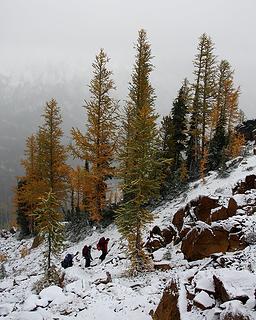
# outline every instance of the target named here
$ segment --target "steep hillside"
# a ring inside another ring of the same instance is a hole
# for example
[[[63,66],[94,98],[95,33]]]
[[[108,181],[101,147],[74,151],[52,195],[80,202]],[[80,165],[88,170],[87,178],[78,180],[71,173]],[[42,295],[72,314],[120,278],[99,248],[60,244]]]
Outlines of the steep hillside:
[[[74,266],[62,271],[64,276],[60,287],[50,287],[37,294],[33,289],[36,282],[43,274],[43,245],[31,250],[32,240],[17,241],[15,234],[0,238],[0,260],[6,259],[2,265],[2,277],[4,272],[6,277],[0,281],[0,315],[10,320],[43,319],[99,319],[120,320],[135,319],[187,320],[256,319],[256,313],[253,309],[255,305],[256,272],[256,213],[256,156],[251,154],[244,159],[240,158],[228,164],[229,177],[220,178],[216,171],[207,176],[204,184],[197,182],[191,184],[188,190],[173,201],[164,203],[155,210],[155,220],[145,233],[145,244],[152,253],[155,271],[133,278],[128,278],[125,272],[129,264],[125,254],[125,244],[113,224],[101,232],[97,229],[85,236],[83,241],[76,243],[67,242],[61,258],[67,253],[80,253],[75,259]],[[99,263],[99,252],[96,248],[96,242],[103,236],[110,238],[108,255],[104,263]],[[86,269],[81,254],[84,244],[92,245],[92,266]],[[111,273],[112,281],[104,284],[107,272]],[[59,266],[61,259],[54,262]]]

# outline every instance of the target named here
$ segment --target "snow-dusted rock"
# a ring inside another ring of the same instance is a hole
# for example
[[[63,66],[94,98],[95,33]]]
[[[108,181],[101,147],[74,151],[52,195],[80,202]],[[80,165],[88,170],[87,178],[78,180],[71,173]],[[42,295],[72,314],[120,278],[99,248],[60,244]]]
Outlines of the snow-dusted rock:
[[[13,280],[9,279],[7,279],[1,282],[0,283],[0,292],[5,291],[3,290],[10,289],[13,285]]]
[[[66,285],[66,291],[68,292],[72,292],[78,295],[83,295],[82,293],[90,289],[89,283],[81,279],[73,282]]]
[[[220,316],[220,320],[227,320],[231,319],[238,320],[246,320],[255,319],[255,317],[250,317],[250,312],[244,308],[241,302],[237,300],[233,300],[235,301],[230,301],[225,303],[225,310],[221,312]],[[222,306],[223,307],[224,303]]]
[[[50,304],[50,307],[54,305],[58,305],[63,304],[69,301],[69,297],[65,295],[63,294],[65,293],[62,293],[56,297]]]
[[[14,305],[12,304],[7,303],[3,304],[0,304],[0,316],[6,316],[10,313],[12,312]]]
[[[195,288],[198,290],[203,290],[209,293],[214,293],[215,291],[212,274],[213,273],[205,271],[201,271],[195,276],[194,281],[196,284]]]
[[[50,286],[50,287],[43,289],[39,294],[40,298],[43,299],[47,299],[48,301],[52,301],[57,298],[61,295],[63,295],[63,292],[61,288],[57,286]]]
[[[202,291],[196,295],[193,301],[195,306],[199,307],[200,309],[205,310],[211,308],[215,305],[215,300],[210,297],[209,294],[204,291]]]
[[[38,296],[34,294],[32,295],[30,295],[25,301],[23,306],[23,310],[26,311],[32,311],[36,309],[37,308],[37,304]]]
[[[169,251],[167,248],[160,248],[160,249],[154,252],[153,251],[154,261],[158,262],[162,260],[163,260],[165,255],[168,255]]]
[[[16,317],[15,320],[44,320],[44,319],[42,315],[42,314],[37,311],[22,311],[24,312],[20,312]]]
[[[46,298],[42,299],[38,298],[36,301],[36,305],[40,307],[44,307],[43,308],[47,306],[49,303],[48,299],[44,299]]]

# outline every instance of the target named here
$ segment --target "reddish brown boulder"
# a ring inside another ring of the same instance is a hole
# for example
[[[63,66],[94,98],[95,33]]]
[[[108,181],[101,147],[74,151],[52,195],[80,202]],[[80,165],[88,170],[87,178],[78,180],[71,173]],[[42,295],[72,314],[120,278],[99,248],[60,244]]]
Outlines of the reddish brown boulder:
[[[237,184],[233,189],[233,194],[244,194],[247,190],[256,189],[256,175],[248,175],[250,176],[246,176],[245,181],[243,181]]]
[[[246,248],[248,244],[246,243],[245,239],[242,235],[238,233],[239,234],[230,234],[229,237],[229,246],[228,251],[233,251],[242,250]]]
[[[186,259],[191,260],[196,260],[204,258],[209,256],[214,253],[221,252],[227,252],[229,245],[229,233],[224,229],[215,227],[211,229],[209,228],[202,229],[199,227],[194,227],[187,235],[182,241],[181,249]]]
[[[163,241],[162,241],[159,239],[154,238],[150,238],[146,243],[145,245],[149,252],[153,252],[163,247],[164,245]]]
[[[176,231],[172,228],[173,229],[167,228],[166,228],[161,231],[163,239],[164,239],[165,245],[166,245],[172,242],[173,239],[176,235]]]
[[[207,223],[210,223],[211,221],[211,210],[218,207],[218,202],[216,199],[212,199],[206,196],[199,197],[197,204],[195,207],[194,212],[197,218],[197,220],[203,221]]]
[[[246,186],[246,190],[256,189],[256,175],[248,175],[250,176],[246,176],[245,181]]]
[[[179,296],[178,285],[175,280],[172,280],[170,284],[168,285],[164,291],[163,295],[159,304],[155,312],[153,313],[152,318],[154,320],[180,320],[180,313],[178,305],[178,300]]]
[[[185,237],[190,230],[191,230],[192,226],[188,225],[184,225],[182,229],[179,234],[181,240]]]
[[[222,303],[230,300],[231,298],[226,290],[222,281],[214,275],[213,274],[213,278],[215,290],[215,295],[216,299],[217,299],[222,302]]]
[[[154,237],[152,236],[157,235],[161,236],[161,230],[158,226],[154,226],[152,230],[150,232],[150,237]]]
[[[227,208],[223,207],[219,207],[221,208],[215,210],[212,214],[211,217],[211,221],[225,220],[226,219],[229,217],[228,214]]]
[[[230,217],[235,215],[238,208],[237,201],[236,203],[235,199],[231,198],[229,200],[227,211],[228,216]]]
[[[182,228],[184,219],[186,215],[185,209],[183,208],[181,209],[180,209],[174,214],[172,222],[175,227],[180,231]]]

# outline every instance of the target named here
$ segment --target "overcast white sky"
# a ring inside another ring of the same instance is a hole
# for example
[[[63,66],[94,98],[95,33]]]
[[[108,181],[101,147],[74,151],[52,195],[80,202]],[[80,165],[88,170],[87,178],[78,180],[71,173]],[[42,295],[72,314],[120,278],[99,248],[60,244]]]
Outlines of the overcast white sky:
[[[256,87],[255,83],[256,71],[256,0],[125,0],[0,0],[0,41],[1,45],[0,62],[0,73],[8,74],[16,76],[33,71],[33,75],[37,76],[43,72],[50,75],[58,70],[61,74],[71,76],[75,74],[86,82],[90,77],[91,63],[99,49],[103,47],[111,59],[111,64],[120,99],[124,99],[127,92],[127,83],[130,78],[131,69],[134,59],[133,43],[136,41],[138,29],[143,28],[147,30],[153,53],[155,68],[152,78],[158,98],[158,112],[167,113],[169,109],[183,78],[187,76],[191,81],[192,61],[194,57],[199,36],[204,32],[208,33],[213,39],[219,59],[228,59],[235,70],[236,83],[241,85],[241,107],[249,118],[256,117]]]

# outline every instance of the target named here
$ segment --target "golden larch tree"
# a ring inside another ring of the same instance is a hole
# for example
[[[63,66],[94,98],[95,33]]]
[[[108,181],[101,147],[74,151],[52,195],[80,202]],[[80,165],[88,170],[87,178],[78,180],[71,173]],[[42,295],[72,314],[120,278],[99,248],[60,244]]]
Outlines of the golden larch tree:
[[[91,95],[90,99],[86,102],[85,108],[87,112],[87,131],[84,135],[78,128],[72,128],[71,134],[74,142],[70,147],[74,156],[82,160],[89,162],[89,170],[86,175],[85,182],[86,195],[87,199],[88,209],[92,221],[100,221],[102,218],[103,210],[106,206],[107,180],[114,175],[114,170],[113,162],[115,155],[117,135],[116,136],[117,124],[117,112],[118,104],[116,100],[111,97],[111,93],[115,88],[112,78],[112,71],[108,70],[107,65],[109,59],[102,48],[92,65],[93,69],[93,77],[89,86],[89,90]]]

